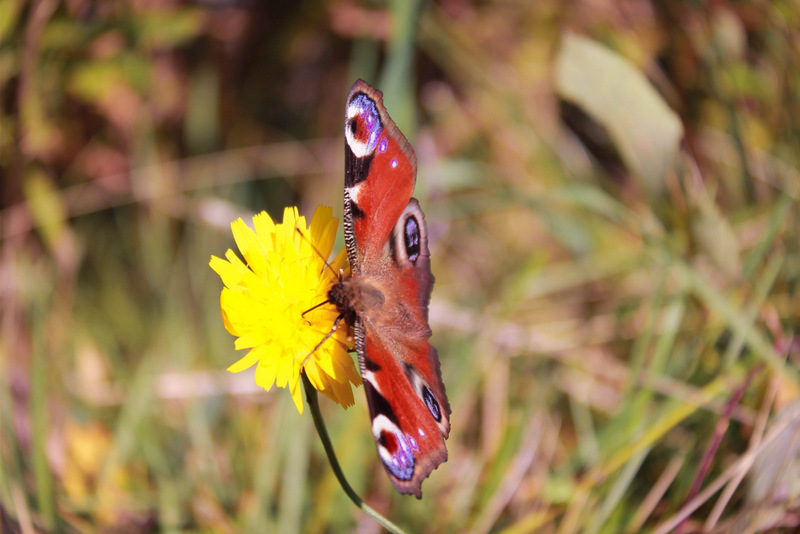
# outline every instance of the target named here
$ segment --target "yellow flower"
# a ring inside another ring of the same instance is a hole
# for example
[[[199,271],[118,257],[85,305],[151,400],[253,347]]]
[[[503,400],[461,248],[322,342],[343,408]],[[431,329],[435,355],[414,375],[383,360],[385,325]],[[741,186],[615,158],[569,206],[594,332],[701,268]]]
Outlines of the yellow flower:
[[[226,329],[237,338],[235,342],[235,349],[250,349],[249,353],[227,369],[235,374],[257,363],[255,382],[269,391],[275,383],[279,387],[288,387],[299,412],[303,411],[300,375],[302,365],[313,386],[327,397],[347,408],[354,403],[351,385],[359,385],[361,380],[349,352],[350,329],[341,320],[335,333],[318,348],[313,350],[330,332],[338,313],[332,304],[321,305],[303,316],[304,312],[327,300],[327,292],[338,279],[338,269],[346,267],[346,256],[343,249],[327,268],[324,261],[331,254],[339,222],[332,216],[332,208],[318,207],[308,228],[304,217],[299,217],[297,208],[285,208],[283,224],[275,224],[265,211],[253,217],[254,232],[239,218],[231,224],[235,240],[246,264],[229,248],[224,259],[212,256],[209,266],[221,277],[224,284],[220,298],[221,313]]]

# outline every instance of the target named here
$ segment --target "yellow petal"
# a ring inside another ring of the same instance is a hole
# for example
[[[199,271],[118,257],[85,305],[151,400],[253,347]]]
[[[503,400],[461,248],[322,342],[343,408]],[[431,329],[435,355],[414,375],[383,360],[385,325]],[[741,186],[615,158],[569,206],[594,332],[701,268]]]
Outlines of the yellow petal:
[[[227,251],[224,259],[212,255],[209,265],[221,277],[224,287],[220,295],[221,313],[226,329],[237,338],[234,345],[237,350],[249,350],[248,354],[229,367],[232,372],[238,372],[257,364],[255,375],[256,383],[268,390],[275,385],[288,388],[298,409],[302,412],[302,398],[300,382],[301,365],[331,330],[338,314],[334,306],[329,304],[305,313],[313,307],[327,300],[327,292],[338,279],[338,270],[347,268],[347,259],[345,250],[338,251],[329,269],[325,264],[334,246],[338,224],[329,207],[319,207],[308,224],[295,208],[286,208],[283,223],[276,224],[264,211],[253,218],[253,231],[240,219],[232,222],[231,229],[242,259],[232,250]],[[347,344],[352,342],[351,329],[340,322],[337,331],[310,358],[307,369],[312,385],[334,401],[347,406],[353,403],[352,386],[361,383]]]
[[[299,413],[302,414],[304,408],[302,400],[302,389],[299,383],[299,379],[295,380],[294,384],[290,386],[291,395],[296,407],[297,407]]]
[[[227,371],[234,373],[240,372],[249,368],[253,365],[258,362],[258,352],[252,349],[249,353],[235,363],[228,367]]]

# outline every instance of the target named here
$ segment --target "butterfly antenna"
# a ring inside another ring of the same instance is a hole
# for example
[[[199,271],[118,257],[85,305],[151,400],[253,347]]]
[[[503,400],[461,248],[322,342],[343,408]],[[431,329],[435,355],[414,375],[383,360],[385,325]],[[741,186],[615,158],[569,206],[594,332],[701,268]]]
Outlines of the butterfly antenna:
[[[341,277],[341,275],[335,271],[328,261],[321,253],[311,241],[311,240],[307,238],[301,229],[296,227],[296,231],[299,233],[302,238],[306,240],[309,245],[317,254],[323,261],[326,267],[331,270],[334,275]],[[306,311],[311,311],[310,309]]]
[[[342,320],[344,318],[344,314],[340,314],[334,321],[333,325],[329,331],[322,339],[309,353],[304,359],[300,367],[304,367],[307,362],[310,358],[331,336],[337,331],[338,325]]]

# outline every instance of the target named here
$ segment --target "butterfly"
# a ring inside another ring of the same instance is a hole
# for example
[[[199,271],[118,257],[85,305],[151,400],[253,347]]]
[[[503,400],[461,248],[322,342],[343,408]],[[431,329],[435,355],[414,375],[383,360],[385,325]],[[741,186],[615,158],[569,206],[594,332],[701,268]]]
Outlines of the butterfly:
[[[381,92],[359,79],[352,87],[347,99],[344,125],[345,135],[344,233],[351,274],[349,278],[341,278],[328,292],[328,300],[338,308],[341,317],[352,327],[378,455],[389,477],[399,492],[421,498],[421,482],[447,458],[446,440],[450,431],[450,408],[443,383],[436,349],[429,342],[428,306],[434,280],[430,266],[427,226],[418,202],[412,195],[416,179],[416,157],[413,149],[385,110]]]

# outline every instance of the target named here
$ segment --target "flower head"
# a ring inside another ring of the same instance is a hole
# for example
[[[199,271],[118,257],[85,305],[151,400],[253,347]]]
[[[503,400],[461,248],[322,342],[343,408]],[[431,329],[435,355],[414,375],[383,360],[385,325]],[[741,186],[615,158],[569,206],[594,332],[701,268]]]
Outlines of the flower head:
[[[258,363],[255,376],[256,383],[269,391],[275,383],[279,387],[288,387],[299,412],[303,411],[300,376],[302,366],[314,387],[328,397],[346,408],[354,403],[351,385],[359,385],[361,380],[348,349],[349,329],[341,321],[335,332],[321,346],[316,347],[329,334],[338,315],[336,308],[331,304],[314,307],[327,300],[327,292],[336,281],[338,271],[346,266],[346,256],[343,249],[330,264],[332,270],[324,265],[332,250],[338,226],[330,208],[320,206],[313,215],[310,226],[306,226],[305,217],[299,217],[297,208],[285,208],[283,223],[275,224],[265,211],[253,216],[254,230],[248,227],[241,218],[232,223],[233,236],[245,262],[229,249],[224,259],[212,256],[209,266],[221,277],[224,284],[220,298],[221,313],[226,329],[237,338],[235,342],[235,349],[250,349],[249,353],[227,369],[237,373]]]

